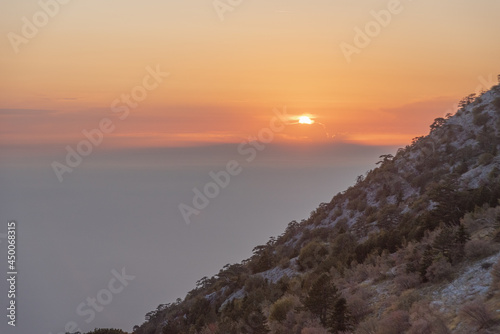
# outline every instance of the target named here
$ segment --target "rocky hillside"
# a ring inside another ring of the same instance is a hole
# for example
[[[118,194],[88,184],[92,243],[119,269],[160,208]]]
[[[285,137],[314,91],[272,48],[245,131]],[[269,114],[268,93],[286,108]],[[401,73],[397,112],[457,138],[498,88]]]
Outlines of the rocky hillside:
[[[500,333],[500,205],[500,84],[479,96],[471,95],[463,99],[456,114],[436,119],[427,136],[415,138],[411,144],[399,150],[396,155],[381,155],[378,167],[359,177],[356,184],[313,211],[307,220],[290,222],[284,233],[255,248],[252,257],[238,264],[226,265],[215,277],[203,277],[183,300],[161,305],[147,315],[144,323],[134,328],[134,334],[221,333],[405,333]]]

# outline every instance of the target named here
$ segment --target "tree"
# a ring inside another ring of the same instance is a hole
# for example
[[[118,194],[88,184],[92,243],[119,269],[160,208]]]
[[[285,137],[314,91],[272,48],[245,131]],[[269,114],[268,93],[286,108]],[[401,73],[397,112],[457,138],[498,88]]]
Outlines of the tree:
[[[412,140],[411,147],[413,147],[420,141],[424,138],[424,136],[420,136],[418,137],[414,137]]]
[[[402,216],[401,217],[400,211],[396,205],[385,205],[380,211],[378,217],[379,217],[378,221],[378,225],[381,229],[385,230],[389,230],[394,227],[398,225],[401,220]]]
[[[162,334],[179,334],[180,332],[180,331],[177,325],[172,321],[168,321],[163,327],[162,330]]]
[[[472,94],[471,94],[462,99],[459,103],[459,107],[462,108],[463,108],[468,105],[472,103],[475,99],[476,98],[476,94],[474,93]]]
[[[457,260],[461,260],[465,255],[465,245],[470,239],[470,235],[463,224],[460,224],[460,225],[455,235],[455,254],[454,254]]]
[[[274,260],[271,248],[269,245],[260,245],[253,248],[253,255],[251,259],[251,267],[253,273],[257,273],[265,271],[271,268],[274,264]]]
[[[430,192],[430,199],[437,203],[438,203],[434,210],[431,212],[431,216],[435,223],[443,222],[447,225],[460,225],[460,218],[464,215],[462,194],[456,190],[457,188],[456,181],[452,180],[453,181],[447,181],[434,187]]]
[[[318,316],[321,322],[324,326],[328,326],[328,318],[329,314],[339,297],[338,290],[331,278],[328,274],[324,273],[315,280],[311,287],[305,300],[304,304],[314,315]]]
[[[378,158],[383,159],[375,164],[383,164],[387,162],[392,161],[392,159],[395,157],[391,154],[384,154],[386,155],[382,155]]]
[[[346,299],[342,297],[343,298],[338,298],[333,307],[329,315],[328,323],[328,327],[331,333],[336,334],[340,332],[344,332],[352,329],[351,316],[348,310],[347,303]]]
[[[441,118],[436,118],[433,123],[432,123],[430,127],[431,131],[437,129],[441,127],[445,124],[446,120],[446,119],[439,117]]]
[[[452,231],[450,227],[444,227],[436,237],[433,243],[433,248],[444,255],[448,260],[451,264],[452,260],[452,249],[454,245],[454,241],[450,236],[452,235]]]
[[[427,275],[427,269],[432,265],[434,258],[433,250],[431,246],[427,244],[426,250],[425,250],[421,261],[419,270],[421,278],[423,282],[427,282],[427,278],[426,273]]]
[[[267,319],[263,313],[261,309],[257,309],[248,316],[247,323],[242,327],[240,332],[246,333],[259,334],[266,334],[270,332],[270,331],[267,325]]]
[[[272,306],[271,304],[270,310],[269,319],[273,321],[282,322],[286,320],[287,314],[287,313],[293,309],[294,306],[293,299],[284,297],[275,302]]]

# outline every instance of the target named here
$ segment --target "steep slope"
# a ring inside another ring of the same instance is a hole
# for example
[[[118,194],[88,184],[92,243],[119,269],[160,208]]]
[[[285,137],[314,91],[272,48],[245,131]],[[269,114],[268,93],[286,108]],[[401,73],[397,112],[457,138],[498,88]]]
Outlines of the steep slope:
[[[498,285],[500,278],[499,250],[500,232],[500,179],[500,84],[478,97],[471,95],[462,100],[456,114],[434,120],[429,135],[413,139],[411,144],[397,151],[396,156],[382,155],[379,167],[358,178],[357,184],[337,195],[328,203],[322,203],[306,221],[290,223],[283,234],[254,249],[254,255],[240,264],[227,265],[214,277],[201,279],[184,300],[162,305],[146,315],[146,323],[133,329],[136,334],[173,333],[326,333],[327,328],[330,332],[381,333],[439,333],[495,330],[497,320],[491,310],[499,308]],[[314,294],[321,287],[322,294]]]

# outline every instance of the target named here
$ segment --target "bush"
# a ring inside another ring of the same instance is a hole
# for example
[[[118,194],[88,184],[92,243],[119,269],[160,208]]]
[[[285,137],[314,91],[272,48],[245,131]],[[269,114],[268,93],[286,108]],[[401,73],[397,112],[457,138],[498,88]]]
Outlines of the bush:
[[[429,300],[422,300],[413,304],[410,313],[410,318],[412,326],[410,330],[406,334],[449,334],[450,332],[440,314],[440,313],[430,307]]]
[[[313,268],[317,266],[325,257],[328,253],[328,250],[325,245],[322,244],[317,241],[312,241],[302,248],[299,255],[298,262],[300,268],[304,270]]]
[[[409,317],[409,313],[405,311],[398,310],[390,313],[380,320],[377,334],[396,334],[405,333],[410,327]]]
[[[497,97],[492,103],[495,108],[497,112],[500,112],[500,97]]]
[[[424,318],[420,318],[412,322],[412,326],[406,334],[447,334],[451,333],[444,323],[445,322],[439,321],[433,321]]]
[[[258,276],[249,276],[246,280],[244,284],[244,287],[246,291],[254,291],[264,287],[267,285],[264,278],[260,276],[256,275]]]
[[[377,334],[378,332],[378,323],[375,318],[370,318],[360,323],[355,332],[357,334]]]
[[[475,107],[473,110],[473,114],[476,115],[480,114],[486,109],[486,105],[482,105]]]
[[[286,320],[287,314],[289,311],[293,310],[294,306],[294,302],[292,298],[290,297],[283,297],[274,303],[270,308],[270,312],[269,319],[272,321],[282,322]]]
[[[443,280],[447,280],[451,278],[453,273],[453,270],[451,265],[448,261],[444,256],[441,256],[430,265],[427,269],[426,273],[426,277],[428,281],[433,283],[437,283]]]
[[[489,114],[485,113],[481,113],[479,114],[475,114],[474,117],[473,121],[476,126],[484,126],[488,122],[490,118]]]
[[[412,289],[413,290],[408,290],[402,293],[397,304],[397,308],[398,310],[409,311],[415,303],[422,299],[422,297],[418,290]]]
[[[352,318],[355,323],[359,323],[368,315],[372,312],[371,308],[370,308],[368,300],[362,297],[360,293],[355,295],[351,295],[347,296],[347,302]]]
[[[219,329],[217,324],[216,323],[212,323],[212,324],[207,325],[198,333],[203,334],[214,334],[219,332]]]
[[[396,285],[396,286],[400,292],[417,287],[420,283],[420,277],[418,273],[414,272],[412,273],[404,273],[396,277],[394,281]]]
[[[461,314],[465,317],[470,324],[479,328],[480,329],[487,329],[491,327],[496,324],[496,322],[491,312],[487,308],[484,302],[480,300],[476,300],[465,304],[461,310]]]
[[[303,334],[330,334],[326,329],[318,325],[317,327],[307,327],[302,329],[300,333]]]
[[[493,280],[493,285],[496,287],[500,286],[500,258],[493,266],[491,272],[491,273]]]
[[[488,241],[483,240],[479,240],[471,240],[466,243],[465,248],[465,253],[467,258],[473,260],[477,260],[489,256],[493,254],[497,251],[496,247]]]
[[[431,323],[426,319],[419,319],[412,322],[412,326],[408,332],[410,334],[433,334],[432,327]]]
[[[480,155],[478,159],[478,164],[481,165],[488,165],[492,162],[495,157],[493,154],[489,153],[484,153]]]

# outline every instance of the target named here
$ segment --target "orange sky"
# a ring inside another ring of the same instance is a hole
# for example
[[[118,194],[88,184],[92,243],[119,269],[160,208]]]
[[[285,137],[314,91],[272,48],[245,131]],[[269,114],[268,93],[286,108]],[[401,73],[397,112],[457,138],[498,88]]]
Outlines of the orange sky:
[[[425,134],[432,119],[445,115],[461,97],[496,83],[496,76],[499,72],[500,46],[495,33],[500,31],[500,2],[492,0],[401,1],[398,13],[391,14],[390,22],[347,62],[340,48],[342,42],[354,45],[355,27],[363,28],[375,19],[369,12],[386,10],[390,1],[300,1],[296,0],[262,1],[245,1],[225,14],[222,22],[210,1],[149,1],[145,4],[134,1],[72,1],[61,6],[34,37],[19,45],[17,54],[7,35],[12,32],[22,37],[23,16],[31,20],[42,10],[37,1],[21,0],[0,11],[0,33],[7,37],[0,40],[0,139],[4,145],[70,145],[82,138],[81,130],[97,127],[102,118],[111,117],[117,128],[106,137],[108,147],[125,147],[172,146],[241,141],[267,127],[275,108],[286,106],[291,117],[289,126],[277,138],[282,141],[320,142],[338,140],[372,144],[404,145],[416,136]],[[171,74],[129,113],[126,119],[120,120],[109,110],[113,101],[142,84],[148,68],[157,67]],[[312,125],[292,125],[300,114],[307,114],[317,122]]]

